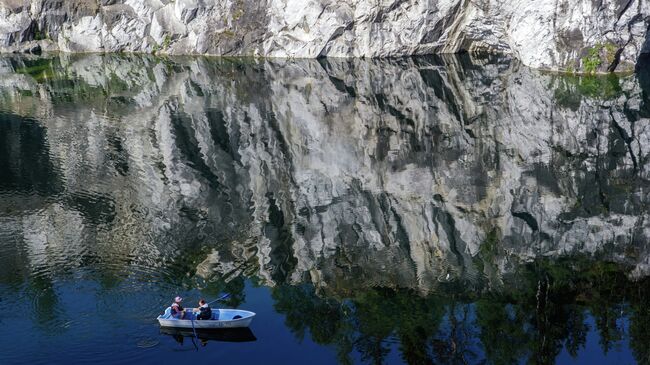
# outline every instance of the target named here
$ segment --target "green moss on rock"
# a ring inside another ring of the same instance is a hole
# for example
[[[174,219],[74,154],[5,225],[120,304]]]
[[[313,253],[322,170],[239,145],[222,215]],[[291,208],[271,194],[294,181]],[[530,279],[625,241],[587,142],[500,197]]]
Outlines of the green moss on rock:
[[[593,74],[601,71],[601,66],[608,67],[614,63],[616,59],[616,54],[618,50],[618,46],[616,44],[608,42],[609,43],[598,43],[590,48],[586,49],[586,55],[581,58],[582,72],[589,74]]]

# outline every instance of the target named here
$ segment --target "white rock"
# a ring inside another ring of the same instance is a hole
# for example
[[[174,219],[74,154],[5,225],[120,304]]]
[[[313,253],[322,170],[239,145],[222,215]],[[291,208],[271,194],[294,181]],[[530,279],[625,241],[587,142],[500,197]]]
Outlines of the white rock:
[[[380,57],[438,53],[452,53],[462,51],[512,53],[528,66],[553,70],[585,70],[588,51],[596,49],[600,62],[595,71],[606,71],[618,52],[620,61],[616,69],[622,71],[631,70],[647,42],[650,13],[649,0],[604,0],[600,2],[589,0],[570,0],[562,2],[551,0],[483,0],[479,1],[439,0],[404,1],[400,0],[265,0],[261,1],[199,0],[127,0],[122,4],[100,7],[96,17],[87,18],[47,16],[65,12],[65,8],[43,8],[40,1],[32,0],[30,10],[17,11],[16,0],[0,0],[0,51],[14,51],[32,36],[32,21],[48,28],[40,30],[42,34],[51,34],[54,42],[65,52],[107,51],[161,52],[179,54],[254,55],[276,57],[312,58],[321,56],[344,57]],[[118,9],[124,13],[124,19],[115,22],[108,16],[109,8]],[[50,19],[68,19],[65,23],[53,23]],[[101,25],[103,13],[110,24]],[[103,29],[103,36],[97,36],[97,29]],[[88,37],[88,42],[81,42],[81,37]]]

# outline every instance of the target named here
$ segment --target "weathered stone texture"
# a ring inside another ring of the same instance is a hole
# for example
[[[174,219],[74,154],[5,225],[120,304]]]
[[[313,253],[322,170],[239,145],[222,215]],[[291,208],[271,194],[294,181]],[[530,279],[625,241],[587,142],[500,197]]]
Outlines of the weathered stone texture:
[[[43,74],[43,58],[9,56],[0,59],[0,109],[40,121],[52,158],[49,166],[37,161],[29,165],[54,170],[63,183],[51,182],[45,186],[65,186],[66,195],[85,194],[91,185],[95,196],[113,204],[110,229],[99,240],[138,252],[169,252],[180,241],[206,234],[210,242],[221,242],[202,264],[202,272],[223,274],[254,261],[269,284],[278,277],[297,283],[308,273],[319,286],[330,285],[345,277],[387,286],[415,287],[425,292],[445,280],[472,280],[482,276],[473,259],[491,252],[495,272],[508,272],[513,262],[575,254],[600,255],[634,267],[634,276],[649,275],[650,103],[647,81],[630,76],[622,78],[567,77],[538,72],[502,58],[438,57],[379,60],[341,59],[313,60],[246,60],[104,55],[64,56],[47,60],[54,70]],[[60,204],[73,218],[79,208],[61,197]],[[147,216],[133,216],[132,205],[146,208]],[[27,205],[24,199],[14,205],[3,198],[0,213],[8,206]],[[51,201],[36,196],[34,205],[52,206]],[[80,226],[71,218],[71,226],[58,230],[71,233]],[[20,153],[9,160],[30,162]],[[113,141],[120,141],[118,154]]]
[[[339,57],[385,57],[466,51],[514,54],[529,66],[542,69],[597,72],[632,70],[645,44],[650,22],[650,2],[646,0],[481,0],[477,1],[457,0],[169,0],[0,0],[0,51],[29,51],[37,45],[42,50],[59,50],[67,52],[153,52],[167,54],[199,54],[313,58],[322,56]]]

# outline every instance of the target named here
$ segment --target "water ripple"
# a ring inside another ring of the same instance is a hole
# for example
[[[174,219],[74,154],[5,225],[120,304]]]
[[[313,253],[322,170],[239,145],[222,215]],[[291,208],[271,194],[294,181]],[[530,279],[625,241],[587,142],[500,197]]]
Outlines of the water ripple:
[[[311,332],[319,341],[347,340],[366,324],[349,333],[337,333],[351,324],[329,322],[336,314],[335,298],[350,298],[366,310],[368,329],[385,334],[383,344],[396,348],[399,341],[378,310],[393,298],[407,307],[404,319],[413,311],[434,314],[436,305],[419,297],[446,290],[457,290],[470,296],[497,285],[523,261],[575,252],[591,255],[601,251],[608,259],[636,266],[635,275],[647,275],[647,229],[648,151],[641,142],[648,140],[646,86],[632,78],[565,78],[531,72],[511,60],[489,59],[476,66],[471,59],[331,60],[212,60],[100,55],[27,57],[0,56],[0,288],[1,305],[21,311],[15,318],[0,312],[0,323],[20,332],[4,345],[29,349],[22,353],[34,363],[47,362],[49,355],[66,353],[72,362],[139,362],[154,351],[171,356],[174,351],[158,344],[155,317],[178,293],[193,302],[199,297],[229,291],[234,305],[245,302],[250,285],[266,287],[249,299],[271,316],[270,308],[285,308],[287,315],[268,327],[267,337],[275,340],[276,330],[292,330],[301,338]],[[543,280],[528,292],[538,301],[527,307],[542,311]],[[1,361],[20,362],[20,356],[0,346]],[[606,267],[589,279],[611,271]]]

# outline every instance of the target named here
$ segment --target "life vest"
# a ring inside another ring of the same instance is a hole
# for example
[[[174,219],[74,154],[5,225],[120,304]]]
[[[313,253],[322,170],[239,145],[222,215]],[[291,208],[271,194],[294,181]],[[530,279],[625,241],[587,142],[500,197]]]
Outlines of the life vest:
[[[171,308],[171,312],[172,316],[176,316],[178,314],[183,312],[184,310],[182,306],[178,305],[172,305]]]
[[[208,320],[212,319],[212,311],[210,307],[207,306],[203,307],[204,306],[200,307],[199,308],[200,313],[198,314],[197,319],[202,320]]]

